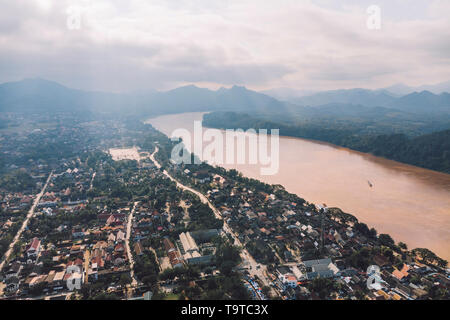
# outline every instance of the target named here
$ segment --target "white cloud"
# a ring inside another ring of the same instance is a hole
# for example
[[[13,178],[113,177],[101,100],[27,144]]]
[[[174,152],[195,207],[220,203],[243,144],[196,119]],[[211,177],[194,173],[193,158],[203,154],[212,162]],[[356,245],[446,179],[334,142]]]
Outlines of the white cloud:
[[[35,6],[36,4],[38,8],[44,12],[47,13],[51,10],[53,4],[51,0],[32,0],[32,4],[34,2]]]
[[[111,90],[130,90],[151,87],[163,89],[186,83],[208,83],[214,86],[223,85],[242,84],[256,89],[286,86],[304,89],[328,89],[344,87],[379,87],[398,82],[414,85],[444,81],[450,78],[450,28],[448,1],[435,0],[375,1],[382,8],[382,30],[368,30],[366,25],[368,1],[294,0],[263,1],[251,0],[152,0],[107,1],[103,0],[35,0],[31,3],[24,0],[0,1],[0,67],[2,71],[0,82],[31,76],[47,77],[77,87],[92,86],[96,89]],[[66,11],[69,6],[80,6],[82,10],[81,30],[68,30],[66,26]]]

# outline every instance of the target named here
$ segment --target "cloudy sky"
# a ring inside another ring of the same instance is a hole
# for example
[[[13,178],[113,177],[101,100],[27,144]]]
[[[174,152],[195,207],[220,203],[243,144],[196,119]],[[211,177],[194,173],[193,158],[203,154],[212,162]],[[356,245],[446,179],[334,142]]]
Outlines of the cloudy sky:
[[[0,82],[13,81],[28,77],[40,77],[54,80],[75,88],[116,91],[129,91],[151,89],[165,90],[190,83],[212,88],[236,84],[259,90],[280,87],[289,87],[304,90],[320,90],[355,87],[377,88],[399,83],[410,85],[432,84],[450,80],[450,0],[212,0],[0,0]],[[373,4],[381,9],[381,29],[369,29],[366,21],[371,17],[368,8]]]

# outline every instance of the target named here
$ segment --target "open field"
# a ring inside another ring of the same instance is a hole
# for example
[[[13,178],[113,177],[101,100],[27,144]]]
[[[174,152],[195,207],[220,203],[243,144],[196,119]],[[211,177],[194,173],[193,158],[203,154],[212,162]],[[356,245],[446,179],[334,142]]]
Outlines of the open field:
[[[139,152],[136,146],[132,148],[111,148],[109,151],[114,161],[127,160],[134,160],[139,161],[140,159]]]

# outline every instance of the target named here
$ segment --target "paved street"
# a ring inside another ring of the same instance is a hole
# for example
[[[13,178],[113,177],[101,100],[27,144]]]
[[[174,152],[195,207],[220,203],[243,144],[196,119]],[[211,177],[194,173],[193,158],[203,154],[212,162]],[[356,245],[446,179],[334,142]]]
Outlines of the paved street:
[[[223,226],[223,231],[227,233],[231,234],[234,240],[234,244],[242,248],[241,255],[242,259],[247,262],[250,267],[249,273],[253,276],[257,276],[263,283],[265,285],[270,287],[271,281],[267,275],[267,266],[259,264],[256,261],[244,247],[236,235],[228,225],[225,220]],[[198,196],[203,203],[208,205],[214,213],[217,219],[223,220],[219,210],[211,203],[207,197],[198,191],[190,187],[184,185],[174,178],[165,170],[163,172],[168,178],[176,183],[179,188],[189,191],[193,193]],[[160,150],[156,145],[155,151],[151,154],[150,158],[154,163],[157,168],[161,168],[161,166],[155,158],[155,154]]]

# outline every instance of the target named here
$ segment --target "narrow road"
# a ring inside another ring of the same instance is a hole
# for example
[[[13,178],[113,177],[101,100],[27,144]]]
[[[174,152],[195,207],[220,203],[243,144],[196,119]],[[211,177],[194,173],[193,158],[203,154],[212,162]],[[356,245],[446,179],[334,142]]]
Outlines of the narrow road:
[[[134,288],[138,283],[135,277],[134,270],[134,260],[131,252],[130,245],[130,240],[132,223],[135,210],[138,203],[139,202],[135,202],[130,214],[128,216],[127,228],[126,239],[126,246],[128,258],[130,266],[130,275],[132,279],[132,283],[131,284]]]
[[[21,227],[16,234],[12,242],[10,243],[9,248],[5,254],[4,255],[1,263],[0,264],[0,273],[3,268],[6,262],[9,258],[12,253],[14,247],[17,242],[20,238],[20,237],[27,226],[29,221],[34,214],[35,209],[44,193],[53,174],[53,170],[49,176],[46,182],[41,191],[36,197],[31,208],[30,209]]]
[[[248,261],[251,267],[249,273],[253,276],[257,275],[259,279],[263,282],[263,284],[270,287],[271,281],[267,276],[267,266],[259,264],[260,268],[257,268],[258,264],[256,261],[244,247],[236,235],[228,225],[221,215],[219,211],[209,200],[205,195],[194,189],[190,187],[186,186],[182,184],[177,180],[172,177],[165,169],[162,173],[165,175],[172,181],[176,183],[177,187],[191,192],[198,196],[203,203],[208,205],[214,213],[217,219],[223,220],[223,230],[228,233],[232,235],[236,245],[242,248],[241,255],[244,261]],[[157,168],[161,168],[161,166],[155,158],[155,154],[160,150],[157,146],[155,150],[150,156],[150,158]]]
[[[85,274],[84,283],[88,284],[89,283],[88,279],[89,275],[89,271],[90,257],[90,251],[88,250],[86,250],[84,254],[84,266]]]
[[[183,218],[185,225],[186,226],[187,226],[190,220],[190,216],[188,210],[190,206],[188,206],[184,200],[181,200],[179,205],[182,209],[183,207],[184,214]]]
[[[92,190],[93,186],[93,182],[95,178],[96,174],[96,172],[94,172],[92,176],[91,183],[90,181],[90,186],[89,190]]]

